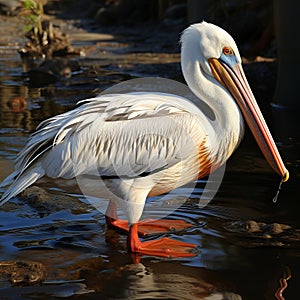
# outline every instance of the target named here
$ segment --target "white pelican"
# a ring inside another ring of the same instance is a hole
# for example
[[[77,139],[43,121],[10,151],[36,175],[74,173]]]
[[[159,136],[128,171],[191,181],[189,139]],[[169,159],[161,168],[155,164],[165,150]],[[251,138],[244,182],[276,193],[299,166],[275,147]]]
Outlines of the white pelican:
[[[274,170],[281,176],[283,181],[288,180],[288,173],[249,86],[243,71],[239,51],[232,37],[224,30],[212,24],[204,22],[187,27],[181,38],[181,63],[183,74],[188,85],[194,94],[208,105],[215,114],[215,119],[210,119],[201,109],[201,101],[193,103],[189,100],[173,94],[146,92],[104,95],[83,101],[82,105],[70,111],[51,118],[41,123],[17,158],[14,172],[3,181],[2,186],[10,185],[0,199],[3,204],[42,177],[47,176],[51,178],[73,178],[83,174],[109,176],[116,194],[125,201],[121,203],[127,215],[129,227],[128,240],[128,250],[136,253],[163,256],[192,256],[191,249],[196,245],[180,242],[167,238],[142,242],[138,236],[138,222],[142,214],[147,197],[164,193],[198,178],[203,177],[225,162],[237,147],[243,135],[243,115],[266,159]],[[107,222],[115,227],[126,228],[123,221],[118,222],[115,210],[117,203],[111,201],[108,210]]]

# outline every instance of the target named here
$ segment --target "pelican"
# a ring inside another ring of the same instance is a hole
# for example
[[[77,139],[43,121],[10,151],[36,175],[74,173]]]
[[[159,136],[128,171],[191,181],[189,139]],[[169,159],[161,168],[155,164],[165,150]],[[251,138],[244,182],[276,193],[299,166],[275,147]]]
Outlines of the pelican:
[[[26,146],[19,154],[16,160],[14,172],[3,181],[2,186],[9,186],[2,196],[1,205],[43,177],[70,179],[82,175],[89,175],[109,177],[115,193],[122,199],[122,203],[112,200],[108,206],[106,220],[108,225],[121,228],[128,231],[127,243],[129,252],[166,257],[184,257],[193,255],[194,244],[180,242],[166,237],[147,241],[140,240],[138,233],[139,223],[147,197],[163,194],[196,179],[206,176],[220,166],[224,164],[238,146],[244,131],[243,115],[268,163],[282,178],[283,182],[287,180],[289,175],[247,81],[241,63],[241,58],[235,42],[227,32],[213,24],[204,22],[187,27],[181,37],[181,66],[184,77],[189,88],[200,100],[191,101],[181,96],[169,93],[153,92],[138,92],[103,95],[82,101],[81,105],[70,111],[56,116],[42,122],[30,137]],[[127,225],[116,216],[116,205],[121,205],[126,213],[128,221]],[[214,118],[208,117],[201,107],[204,101],[214,113]]]

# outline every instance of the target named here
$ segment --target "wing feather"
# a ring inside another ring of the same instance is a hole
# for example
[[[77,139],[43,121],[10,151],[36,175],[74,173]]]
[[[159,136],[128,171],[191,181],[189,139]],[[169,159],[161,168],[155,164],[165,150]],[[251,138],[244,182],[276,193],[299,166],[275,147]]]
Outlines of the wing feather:
[[[196,150],[196,144],[201,142],[204,137],[202,128],[194,114],[198,109],[189,101],[181,97],[169,94],[155,93],[130,93],[128,94],[106,95],[82,101],[78,107],[73,110],[51,118],[41,123],[36,131],[30,138],[25,148],[20,152],[15,165],[14,179],[18,180],[30,168],[38,163],[46,176],[69,178],[82,174],[135,177],[145,173],[152,173],[171,166],[179,162]],[[22,181],[22,188],[27,186]]]

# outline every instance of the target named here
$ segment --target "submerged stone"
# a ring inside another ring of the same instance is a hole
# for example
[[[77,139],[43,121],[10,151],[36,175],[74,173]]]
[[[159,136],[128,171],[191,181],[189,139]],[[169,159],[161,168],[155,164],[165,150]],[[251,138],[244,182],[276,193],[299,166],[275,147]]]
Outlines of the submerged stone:
[[[29,261],[22,261],[12,260],[10,261],[4,261],[0,262],[0,280],[7,279],[14,285],[33,285],[42,283],[45,279],[45,266],[39,262]]]

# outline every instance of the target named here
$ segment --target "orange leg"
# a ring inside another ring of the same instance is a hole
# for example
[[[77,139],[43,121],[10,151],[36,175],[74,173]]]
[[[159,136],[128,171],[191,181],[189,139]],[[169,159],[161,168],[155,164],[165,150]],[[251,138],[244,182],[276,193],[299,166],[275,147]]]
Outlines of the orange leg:
[[[127,240],[127,245],[129,251],[134,253],[154,256],[169,257],[191,257],[196,255],[190,252],[190,251],[196,247],[196,245],[188,243],[182,242],[177,241],[166,237],[150,241],[141,242],[138,236],[138,224],[137,223],[130,225],[129,234]]]
[[[117,212],[117,208],[115,203],[111,201],[110,201],[107,209],[105,219],[106,217],[106,223],[108,228],[119,229],[128,232],[129,230],[128,221],[126,221],[118,219]]]
[[[182,220],[169,220],[161,219],[159,220],[145,220],[138,222],[138,231],[139,235],[144,236],[150,234],[154,234],[172,232],[184,230],[193,226],[193,225],[186,222]],[[114,202],[110,202],[107,209],[106,214],[106,222],[108,227],[111,228],[118,229],[124,231],[129,232],[129,228],[128,221],[118,219],[116,209],[116,205]]]

